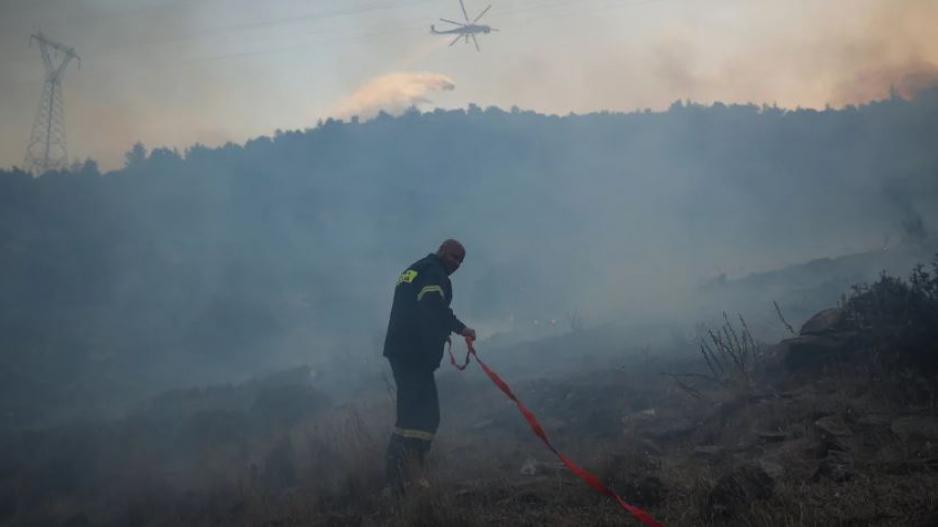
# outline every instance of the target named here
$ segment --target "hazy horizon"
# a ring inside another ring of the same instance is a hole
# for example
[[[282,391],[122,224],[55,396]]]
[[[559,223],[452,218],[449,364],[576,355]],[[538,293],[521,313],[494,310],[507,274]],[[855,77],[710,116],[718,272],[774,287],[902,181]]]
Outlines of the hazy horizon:
[[[457,1],[357,2],[277,0],[260,6],[247,1],[186,3],[175,0],[142,0],[132,4],[108,0],[44,1],[3,0],[0,4],[0,62],[5,72],[0,81],[0,167],[21,166],[44,77],[38,50],[27,45],[30,33],[40,30],[52,39],[74,47],[82,59],[81,70],[71,65],[64,78],[65,122],[71,160],[97,159],[105,170],[122,166],[124,153],[138,141],[150,147],[185,148],[193,144],[218,145],[271,134],[278,129],[305,129],[322,119],[385,111],[396,112],[414,104],[423,109],[480,106],[516,107],[556,115],[605,111],[664,110],[674,101],[774,104],[784,108],[841,106],[885,98],[892,89],[906,97],[938,82],[938,44],[930,35],[938,14],[938,4],[926,0],[794,2],[728,0],[706,6],[683,0],[496,1],[482,21],[501,30],[478,38],[482,52],[461,43],[447,48],[448,38],[429,34],[429,24],[460,16]],[[471,17],[482,10],[488,2],[466,2]]]

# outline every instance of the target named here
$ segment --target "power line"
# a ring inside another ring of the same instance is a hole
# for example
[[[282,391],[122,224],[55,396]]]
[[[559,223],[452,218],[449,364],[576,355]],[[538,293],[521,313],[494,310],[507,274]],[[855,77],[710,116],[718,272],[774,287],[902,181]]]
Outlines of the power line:
[[[237,24],[208,27],[193,33],[146,42],[142,44],[153,46],[206,38],[213,36],[263,29],[268,29],[299,24],[314,20],[325,20],[360,15],[377,12],[397,10],[435,2],[428,0],[416,0],[406,3],[384,4],[373,4],[351,8],[317,12]],[[517,17],[526,13],[541,12],[539,16],[527,17],[526,21],[530,22],[562,17],[592,14],[596,12],[663,2],[669,0],[597,0],[549,0],[530,3],[511,10],[499,12],[497,16]],[[314,40],[318,43],[350,40],[378,36],[407,33],[423,29],[424,24],[392,27],[387,30],[363,33],[343,34],[339,31],[330,29],[304,33],[304,35],[318,35],[335,34],[335,38]],[[190,59],[183,62],[207,62],[286,52],[302,48],[307,44],[299,42],[294,44],[269,48],[250,49]],[[574,12],[556,13],[557,9],[576,6],[584,8]],[[133,11],[126,13],[115,13],[122,16],[129,15]]]
[[[73,59],[80,60],[74,49],[50,40],[41,33],[32,34],[29,42],[38,41],[46,73],[45,80],[39,106],[33,126],[25,158],[25,168],[36,175],[55,169],[63,169],[67,164],[68,157],[64,124],[64,108],[61,84],[66,68]]]
[[[322,11],[264,20],[206,27],[190,33],[135,43],[156,46],[160,45],[208,38],[220,35],[263,29],[274,29],[285,26],[307,23],[311,21],[324,20],[369,14],[374,12],[398,10],[424,4],[432,3],[432,0],[415,0],[408,2],[402,2],[391,4],[373,4],[352,8]]]
[[[597,6],[593,9],[574,13],[546,14],[526,19],[530,21],[557,18],[561,16],[567,17],[578,14],[585,15],[593,14],[598,12],[665,2],[672,0],[601,0],[603,4]],[[305,47],[306,43],[297,44],[273,48],[248,50],[192,59],[187,62],[204,62],[277,53],[299,49]],[[595,3],[595,0],[560,0],[549,2],[539,3],[500,13],[503,17],[505,15],[512,16],[547,9],[553,9]],[[317,43],[328,42],[394,34],[408,33],[426,28],[425,24],[420,25],[402,26],[384,31],[347,35],[341,35],[333,39],[316,39]],[[274,25],[276,21],[247,24],[239,27],[261,27],[269,24]],[[327,30],[323,31],[305,33],[305,35],[322,35],[336,32]],[[425,3],[423,0],[410,5]]]

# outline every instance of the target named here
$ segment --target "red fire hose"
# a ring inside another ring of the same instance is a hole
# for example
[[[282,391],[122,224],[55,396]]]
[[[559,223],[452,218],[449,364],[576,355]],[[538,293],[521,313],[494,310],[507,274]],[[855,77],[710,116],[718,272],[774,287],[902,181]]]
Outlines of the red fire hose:
[[[516,397],[507,383],[502,379],[478,357],[474,348],[472,338],[466,336],[467,352],[466,359],[462,365],[457,364],[450,345],[449,352],[452,365],[458,369],[463,371],[468,365],[473,356],[484,372],[491,380],[508,398],[514,402],[534,433],[563,463],[569,470],[597,492],[613,499],[622,508],[643,524],[649,527],[663,527],[663,525],[654,520],[648,513],[626,502],[618,495],[602,483],[596,476],[577,465],[554,447],[549,440],[544,430],[533,413]]]

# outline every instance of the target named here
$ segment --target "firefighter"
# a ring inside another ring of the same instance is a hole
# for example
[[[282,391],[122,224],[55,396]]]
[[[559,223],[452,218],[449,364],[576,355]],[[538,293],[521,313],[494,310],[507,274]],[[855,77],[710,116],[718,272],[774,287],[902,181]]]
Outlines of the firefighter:
[[[426,481],[422,476],[425,456],[429,450],[440,420],[438,397],[434,374],[442,359],[445,343],[453,332],[474,340],[476,333],[455,316],[450,306],[452,295],[451,283],[448,276],[457,270],[465,257],[465,250],[461,243],[448,238],[440,245],[439,249],[409,266],[397,279],[383,354],[389,361],[397,389],[395,426],[388,443],[386,473],[391,490],[398,496],[403,495],[406,484],[414,482],[426,487]]]

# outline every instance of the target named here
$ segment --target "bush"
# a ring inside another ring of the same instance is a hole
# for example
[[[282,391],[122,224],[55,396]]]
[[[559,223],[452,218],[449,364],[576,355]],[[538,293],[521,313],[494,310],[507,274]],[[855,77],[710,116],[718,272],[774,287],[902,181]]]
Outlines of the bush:
[[[739,328],[737,329],[724,311],[723,316],[724,324],[714,331],[701,324],[697,327],[700,334],[699,350],[704,359],[708,373],[664,373],[673,379],[677,386],[696,398],[703,399],[708,398],[700,388],[700,382],[718,386],[738,400],[751,398],[755,390],[755,373],[761,366],[764,359],[764,347],[754,339],[743,317],[739,314]]]
[[[916,267],[908,281],[883,273],[875,283],[855,286],[845,302],[846,327],[857,332],[860,342],[884,368],[889,369],[908,367],[918,368],[930,372],[938,371],[938,254],[928,272],[922,264]]]

